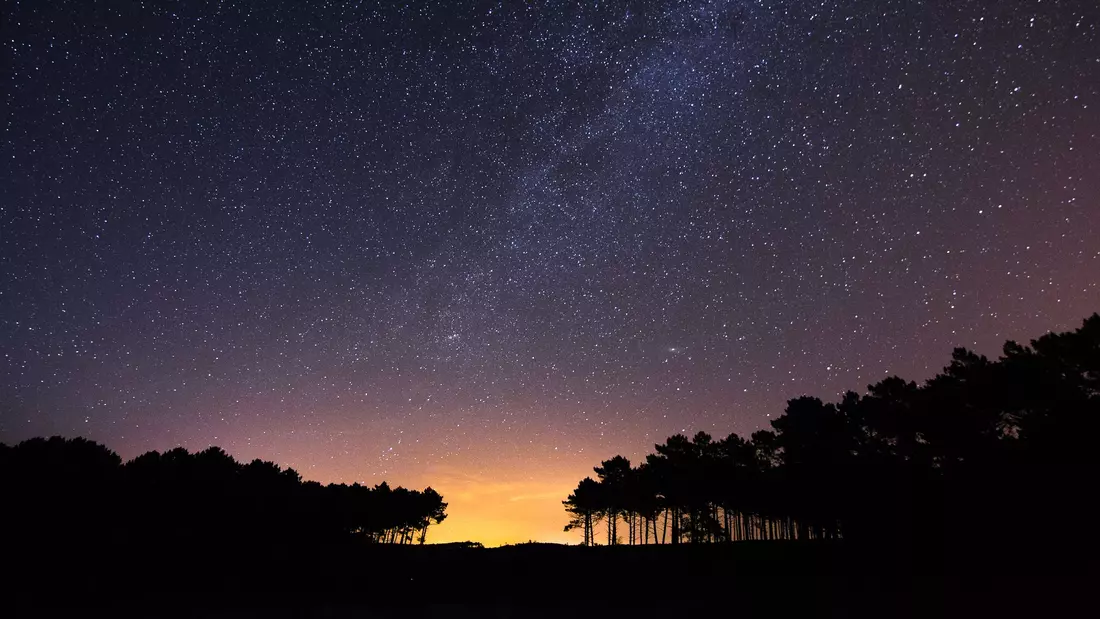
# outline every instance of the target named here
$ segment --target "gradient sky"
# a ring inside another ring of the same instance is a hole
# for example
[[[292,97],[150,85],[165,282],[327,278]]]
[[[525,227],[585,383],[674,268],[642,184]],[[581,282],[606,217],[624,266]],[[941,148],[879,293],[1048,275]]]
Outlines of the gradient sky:
[[[673,432],[751,433],[782,412],[785,399],[805,394],[829,398],[895,373],[916,381],[933,375],[957,344],[995,355],[1002,340],[1075,327],[1100,306],[1100,13],[1097,2],[916,0],[457,3],[151,2],[9,2],[0,18],[4,115],[0,193],[0,441],[55,434],[92,437],[129,458],[150,449],[220,445],[239,459],[272,459],[316,480],[435,486],[450,504],[450,517],[429,539],[482,541],[569,540],[560,501],[598,461],[620,453],[636,460]]]

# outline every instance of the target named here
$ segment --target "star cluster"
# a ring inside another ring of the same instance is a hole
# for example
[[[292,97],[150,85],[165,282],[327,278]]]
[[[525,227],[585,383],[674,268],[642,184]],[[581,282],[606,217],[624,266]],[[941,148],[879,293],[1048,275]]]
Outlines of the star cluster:
[[[2,19],[5,113],[0,245],[0,440],[55,434],[89,436],[130,457],[147,449],[218,444],[239,457],[274,459],[318,480],[434,484],[453,505],[446,538],[556,539],[563,493],[596,462],[617,453],[637,457],[674,432],[752,433],[798,394],[830,397],[895,373],[918,381],[936,371],[957,344],[995,355],[1001,341],[1072,327],[1100,306],[1100,10],[1092,1],[687,0],[589,3],[10,2]]]

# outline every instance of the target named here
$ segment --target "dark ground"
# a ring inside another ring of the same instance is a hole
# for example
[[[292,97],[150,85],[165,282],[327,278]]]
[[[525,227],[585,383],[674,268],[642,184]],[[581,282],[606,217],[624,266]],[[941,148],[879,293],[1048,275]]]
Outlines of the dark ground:
[[[864,616],[887,617],[1058,616],[1096,612],[1087,596],[1095,584],[1095,562],[1067,550],[1061,557],[1039,545],[1025,552],[1013,544],[943,553],[924,549],[858,548],[838,542],[741,542],[730,545],[603,547],[588,548],[535,544],[489,549],[449,546],[399,547],[368,546],[288,552],[269,547],[242,554],[157,555],[140,549],[72,558],[37,557],[17,565],[6,556],[2,616],[220,617],[434,617],[729,616]]]

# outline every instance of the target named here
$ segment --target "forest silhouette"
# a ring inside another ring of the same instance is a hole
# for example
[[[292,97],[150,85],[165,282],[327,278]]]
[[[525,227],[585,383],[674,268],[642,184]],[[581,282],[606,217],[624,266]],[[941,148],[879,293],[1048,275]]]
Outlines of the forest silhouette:
[[[716,440],[704,433],[672,436],[636,467],[620,455],[601,462],[564,502],[570,520],[565,528],[583,533],[580,547],[536,543],[488,550],[475,543],[426,545],[428,529],[445,518],[447,505],[436,491],[303,481],[297,472],[259,459],[243,465],[219,448],[149,452],[124,463],[112,450],[86,439],[36,438],[0,448],[0,516],[4,598],[12,608],[72,607],[110,609],[114,615],[148,616],[148,610],[222,608],[312,609],[333,604],[356,608],[417,608],[434,615],[437,603],[458,608],[551,606],[594,614],[627,611],[702,614],[735,592],[737,610],[750,614],[803,613],[880,616],[1030,616],[1067,608],[1092,585],[1097,543],[1080,529],[1096,515],[1091,489],[1100,467],[1092,451],[1100,425],[1100,315],[1094,314],[1075,331],[1045,335],[1025,346],[1009,341],[997,360],[956,348],[946,369],[921,385],[892,376],[830,404],[809,396],[793,399],[768,430]],[[638,590],[652,579],[660,588]],[[577,584],[586,575],[597,585]]]
[[[257,459],[243,465],[217,446],[193,454],[181,447],[161,453],[153,450],[123,464],[118,454],[91,440],[54,437],[29,439],[11,447],[0,444],[0,489],[9,508],[2,511],[2,529],[11,543],[29,542],[36,553],[104,550],[103,542],[109,539],[112,545],[150,545],[163,552],[246,551],[267,546],[274,540],[291,545],[332,544],[355,538],[366,542],[395,544],[424,543],[429,526],[445,520],[447,503],[430,487],[420,491],[388,486],[384,481],[373,488],[356,484],[327,484],[303,480],[295,470]]]
[[[784,414],[746,439],[734,433],[719,441],[704,433],[672,436],[636,467],[619,455],[594,468],[597,478],[584,478],[563,503],[570,518],[565,530],[582,529],[585,544],[707,543],[742,540],[847,539],[858,543],[971,544],[992,541],[1015,543],[1050,532],[1041,523],[1071,515],[1075,522],[1091,522],[1096,509],[1091,492],[1082,491],[1097,480],[1098,462],[1093,449],[1100,425],[1100,315],[1094,314],[1076,331],[1043,335],[1028,346],[1006,341],[1001,358],[992,360],[961,347],[954,350],[949,366],[922,385],[893,376],[869,386],[867,394],[847,393],[835,404],[809,396],[789,400]]]

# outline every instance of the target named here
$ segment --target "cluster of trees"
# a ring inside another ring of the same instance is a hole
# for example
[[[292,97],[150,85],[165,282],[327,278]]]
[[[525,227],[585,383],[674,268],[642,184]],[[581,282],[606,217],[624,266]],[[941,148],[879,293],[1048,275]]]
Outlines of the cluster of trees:
[[[834,404],[810,396],[790,400],[783,415],[747,439],[734,434],[718,441],[701,431],[692,438],[672,436],[636,468],[621,455],[601,463],[563,503],[571,519],[565,530],[583,529],[585,545],[596,543],[596,526],[604,522],[607,544],[621,543],[620,522],[629,543],[713,542],[752,539],[798,539],[842,537],[869,541],[900,540],[919,543],[930,540],[1021,539],[1053,533],[1041,524],[1068,517],[1077,522],[1089,522],[1097,510],[1088,491],[1100,468],[1091,450],[1100,427],[1100,315],[1093,315],[1077,331],[1047,334],[1025,346],[1009,341],[996,361],[959,347],[942,373],[920,385],[893,376],[871,386],[865,395],[849,392]]]
[[[256,548],[297,543],[333,543],[353,539],[392,544],[423,543],[429,526],[445,520],[447,505],[440,494],[429,487],[422,491],[391,487],[384,482],[374,487],[304,481],[296,470],[258,459],[243,465],[216,446],[193,454],[180,447],[163,453],[151,451],[125,463],[110,449],[87,439],[33,438],[13,446],[0,445],[0,493],[6,505],[0,513],[0,529],[9,542],[47,543],[69,551],[94,542],[152,546],[161,549],[192,551],[199,549]]]

